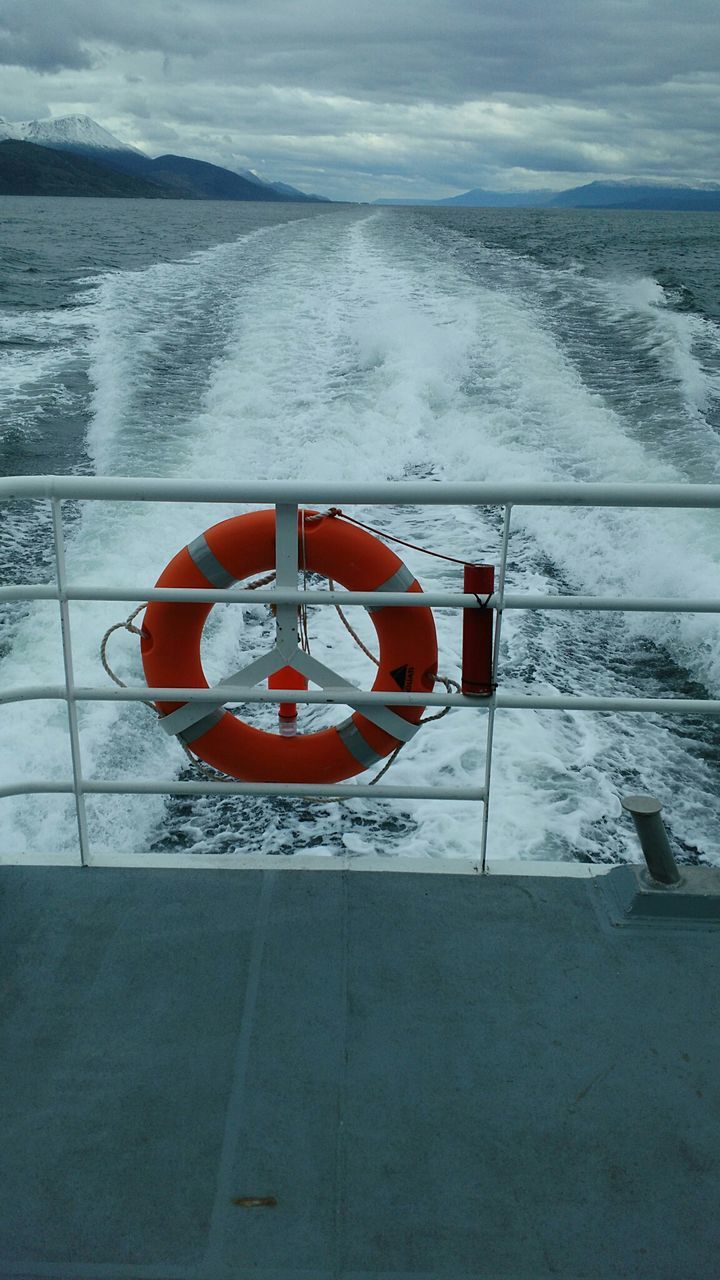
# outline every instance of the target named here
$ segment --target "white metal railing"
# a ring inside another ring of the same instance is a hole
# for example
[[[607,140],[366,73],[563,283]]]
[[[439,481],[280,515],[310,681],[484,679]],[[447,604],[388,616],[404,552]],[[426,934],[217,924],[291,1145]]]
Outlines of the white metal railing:
[[[59,604],[65,683],[0,689],[0,704],[34,700],[63,700],[67,706],[73,778],[64,780],[31,780],[0,786],[0,798],[19,794],[62,793],[74,795],[81,864],[90,862],[85,796],[91,794],[247,795],[482,800],[481,866],[485,870],[495,714],[500,708],[720,715],[720,700],[521,694],[499,691],[482,698],[450,693],[373,692],[357,689],[326,668],[307,675],[322,687],[316,690],[261,689],[253,682],[269,674],[267,660],[261,672],[257,663],[213,688],[82,687],[75,684],[69,604],[73,601],[165,601],[274,604],[277,629],[276,666],[299,664],[296,621],[298,605],[370,606],[378,603],[377,592],[297,590],[297,511],[299,505],[384,504],[496,506],[503,509],[503,528],[497,589],[482,606],[475,596],[459,592],[382,592],[382,606],[475,609],[488,606],[495,611],[491,680],[496,683],[503,613],[506,609],[720,613],[720,597],[696,599],[514,594],[504,592],[512,507],[535,505],[696,509],[720,509],[720,485],[546,484],[399,482],[365,484],[212,482],[137,478],[43,477],[0,479],[0,501],[45,499],[50,503],[53,521],[55,584],[0,586],[0,602],[54,600]],[[394,706],[464,707],[487,712],[484,784],[476,787],[407,787],[356,783],[327,785],[193,781],[97,781],[83,777],[77,703],[90,701],[217,703],[263,702],[334,703],[371,709]],[[278,512],[277,585],[272,589],[160,588],[145,585],[87,586],[67,580],[62,500],[87,501],[274,504]]]

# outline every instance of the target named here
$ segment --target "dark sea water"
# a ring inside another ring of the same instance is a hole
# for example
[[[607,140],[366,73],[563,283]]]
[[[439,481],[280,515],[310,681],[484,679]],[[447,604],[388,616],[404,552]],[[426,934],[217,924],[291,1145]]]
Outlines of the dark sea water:
[[[0,199],[0,465],[3,474],[70,473],[216,478],[611,480],[720,482],[720,221],[717,214],[390,208],[7,198]],[[720,726],[712,720],[506,711],[498,714],[491,815],[490,857],[620,859],[637,856],[617,799],[626,790],[653,790],[663,798],[673,835],[685,860],[719,862]],[[481,814],[471,804],[317,804],[118,797],[92,800],[89,819],[95,849],[378,851],[452,857],[477,852]],[[538,510],[517,510],[511,542],[510,590],[720,597],[719,513]],[[720,624],[715,616],[507,614],[501,680],[507,689],[720,698]],[[231,508],[67,505],[70,574],[101,582],[152,582],[177,549]],[[83,764],[89,776],[189,776],[186,759],[141,706],[90,705],[82,707]],[[483,720],[458,710],[421,732],[392,768],[401,783],[475,784],[482,776]],[[70,775],[65,714],[62,704],[25,703],[2,708],[0,773],[4,779]],[[6,607],[0,622],[1,683],[20,685],[62,678],[56,605]],[[441,509],[386,512],[393,532],[460,556],[498,558],[499,524],[494,511]],[[72,807],[64,797],[0,800],[0,846],[5,852],[65,850],[76,842]],[[7,504],[0,530],[0,567],[4,582],[49,580],[49,517],[41,504]],[[271,620],[261,607],[213,610],[203,656],[211,680],[237,668],[267,645]],[[78,603],[72,610],[78,681],[103,683],[98,641],[124,606]],[[314,652],[366,681],[369,667],[334,618],[312,618]],[[457,617],[440,614],[441,671],[457,676],[460,644]],[[452,567],[408,552],[408,562],[427,587],[458,586]],[[135,641],[116,635],[111,657],[125,680],[141,678]],[[304,714],[306,728],[325,723],[332,714],[319,707]],[[266,707],[250,714],[270,725]]]

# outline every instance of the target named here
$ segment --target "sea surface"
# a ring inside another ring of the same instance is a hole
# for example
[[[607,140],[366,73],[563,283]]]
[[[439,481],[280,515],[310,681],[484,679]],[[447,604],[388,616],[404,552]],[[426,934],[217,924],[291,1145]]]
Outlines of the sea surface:
[[[430,209],[7,198],[0,199],[0,466],[4,474],[57,473],[244,479],[606,481],[720,482],[720,217],[711,213]],[[701,718],[499,711],[490,810],[490,858],[638,860],[637,848],[618,796],[651,789],[662,799],[676,848],[684,861],[720,864],[720,723]],[[215,798],[97,797],[88,801],[92,847],[98,851],[378,852],[387,856],[473,857],[479,849],[481,806],[465,803],[323,803]],[[514,511],[508,587],[513,591],[720,597],[720,513],[527,508]],[[507,613],[499,682],[508,690],[614,695],[720,697],[720,623],[715,615]],[[175,551],[235,507],[66,504],[69,573],[97,583],[152,584]],[[83,766],[90,777],[193,777],[192,765],[142,705],[84,704],[81,708]],[[420,731],[386,778],[404,784],[475,785],[483,779],[484,714],[457,710]],[[0,707],[0,778],[70,777],[66,714],[62,703],[28,702]],[[493,509],[351,509],[403,538],[462,558],[498,561],[501,521]],[[57,604],[6,605],[0,618],[0,682],[8,686],[62,681]],[[71,801],[53,795],[0,800],[0,850],[49,853],[73,849],[77,838]],[[5,582],[51,580],[51,530],[45,505],[11,503],[0,522],[0,569]],[[204,637],[203,658],[211,681],[235,670],[267,647],[273,628],[267,608],[215,607]],[[99,640],[131,606],[82,603],[71,606],[78,682],[103,684]],[[372,682],[373,669],[330,610],[315,610],[309,621],[313,652],[357,680]],[[458,678],[461,634],[458,614],[438,610],[441,673]],[[403,557],[427,588],[458,588],[458,568],[409,550]],[[136,637],[120,631],[110,641],[110,659],[124,681],[142,679]],[[304,729],[327,723],[339,714],[321,707],[302,711]],[[272,729],[274,712],[268,706],[247,712],[252,721]],[[372,644],[373,630],[360,610],[362,635]]]

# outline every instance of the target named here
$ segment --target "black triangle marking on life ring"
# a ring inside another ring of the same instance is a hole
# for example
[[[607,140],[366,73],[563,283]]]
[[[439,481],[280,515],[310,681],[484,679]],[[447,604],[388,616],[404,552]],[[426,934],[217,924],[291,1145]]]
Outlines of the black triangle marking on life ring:
[[[400,690],[407,691],[411,688],[414,671],[414,668],[406,664],[390,671],[390,675],[396,683]]]

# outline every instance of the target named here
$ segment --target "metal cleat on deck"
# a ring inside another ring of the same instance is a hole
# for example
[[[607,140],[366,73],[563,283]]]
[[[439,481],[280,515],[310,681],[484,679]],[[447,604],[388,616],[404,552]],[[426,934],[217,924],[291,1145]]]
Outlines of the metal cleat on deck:
[[[646,867],[627,865],[616,867],[599,881],[610,902],[612,923],[616,926],[635,924],[652,925],[660,924],[681,927],[710,927],[720,925],[720,870],[708,867],[677,867],[661,814],[662,804],[653,795],[626,795],[621,801],[623,809],[632,815],[645,860]]]

